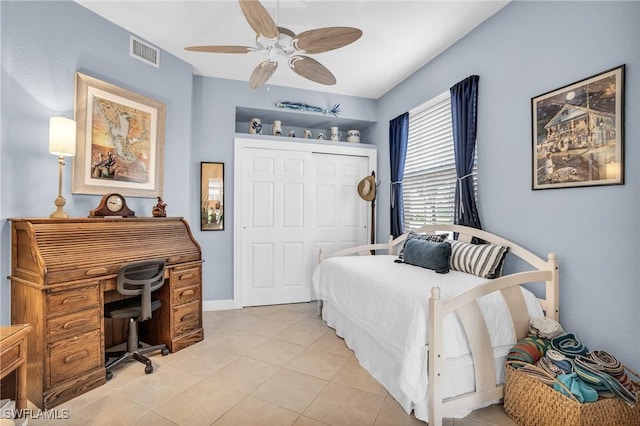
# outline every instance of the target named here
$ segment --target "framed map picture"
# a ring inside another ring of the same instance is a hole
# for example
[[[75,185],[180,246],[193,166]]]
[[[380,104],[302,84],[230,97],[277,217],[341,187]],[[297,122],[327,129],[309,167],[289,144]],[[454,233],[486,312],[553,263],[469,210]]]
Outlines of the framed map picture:
[[[83,194],[104,194],[108,192],[116,192],[127,196],[155,198],[162,195],[163,180],[165,108],[163,103],[78,72],[76,76],[76,92],[75,115],[77,126],[77,145],[74,159],[72,192]]]
[[[624,184],[624,65],[618,67],[536,97],[532,98],[532,190],[543,189],[620,184]]]

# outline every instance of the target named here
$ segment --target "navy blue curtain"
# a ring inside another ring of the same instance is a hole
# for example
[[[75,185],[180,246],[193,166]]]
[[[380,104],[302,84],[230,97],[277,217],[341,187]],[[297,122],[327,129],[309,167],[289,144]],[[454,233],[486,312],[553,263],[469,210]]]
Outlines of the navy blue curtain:
[[[479,76],[473,75],[450,87],[453,136],[457,179],[454,209],[454,223],[481,229],[481,225],[475,197],[473,175],[474,155],[476,144],[477,120],[477,97]]]
[[[391,233],[394,238],[404,233],[404,219],[403,196],[402,182],[404,174],[404,168],[408,141],[409,119],[409,113],[407,112],[390,121],[389,130],[390,163],[391,179],[391,189],[390,200],[391,204],[390,217]]]

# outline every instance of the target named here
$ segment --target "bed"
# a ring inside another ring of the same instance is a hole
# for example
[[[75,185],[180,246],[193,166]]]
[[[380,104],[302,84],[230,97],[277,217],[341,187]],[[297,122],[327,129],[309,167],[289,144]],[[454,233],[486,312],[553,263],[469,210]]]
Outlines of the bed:
[[[320,261],[312,279],[322,317],[354,352],[361,365],[384,386],[408,413],[412,411],[418,419],[428,421],[430,426],[441,426],[443,417],[463,417],[473,410],[498,402],[503,396],[504,360],[513,344],[528,333],[528,319],[545,315],[557,320],[559,315],[558,262],[553,252],[545,260],[512,242],[488,232],[456,225],[424,226],[410,235],[457,235],[457,242],[450,245],[476,248],[468,244],[476,237],[491,245],[508,249],[508,262],[516,262],[517,268],[526,270],[490,279],[458,270],[443,273],[395,261],[409,234],[403,235],[384,244],[373,244],[345,249],[331,254],[320,253]],[[451,259],[460,259],[460,252],[455,247]],[[531,290],[545,295],[536,296]],[[502,262],[497,273],[502,272]]]

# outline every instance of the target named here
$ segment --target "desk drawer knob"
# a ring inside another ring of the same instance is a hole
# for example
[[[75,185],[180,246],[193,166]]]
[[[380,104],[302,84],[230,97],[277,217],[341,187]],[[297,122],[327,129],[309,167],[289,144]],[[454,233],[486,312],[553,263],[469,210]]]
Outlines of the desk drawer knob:
[[[188,274],[181,275],[179,278],[179,280],[185,280],[193,278],[194,275],[191,273],[186,273]]]
[[[67,364],[71,363],[84,358],[88,356],[89,352],[85,350],[78,352],[68,356],[64,358],[64,363]]]
[[[100,274],[104,274],[107,272],[107,268],[103,267],[99,267],[101,268],[94,268],[86,271],[86,275],[93,275]]]
[[[74,296],[66,298],[62,301],[62,305],[66,305],[70,303],[82,302],[87,300],[88,299],[86,295],[77,295],[75,296]]]

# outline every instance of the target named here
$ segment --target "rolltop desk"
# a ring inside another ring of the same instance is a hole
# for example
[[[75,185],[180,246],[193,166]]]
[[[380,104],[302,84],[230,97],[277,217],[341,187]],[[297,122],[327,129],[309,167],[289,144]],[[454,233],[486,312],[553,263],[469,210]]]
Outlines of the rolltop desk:
[[[203,339],[202,317],[201,248],[192,235],[188,224],[183,218],[90,218],[44,219],[10,219],[12,232],[11,319],[13,324],[28,323],[34,328],[28,337],[28,399],[42,409],[48,409],[106,383],[104,349],[126,340],[126,323],[103,318],[103,303],[123,297],[116,292],[116,274],[121,265],[129,262],[159,258],[166,258],[165,284],[156,292],[162,304],[151,319],[140,324],[141,339],[150,344],[165,343],[172,353]]]

